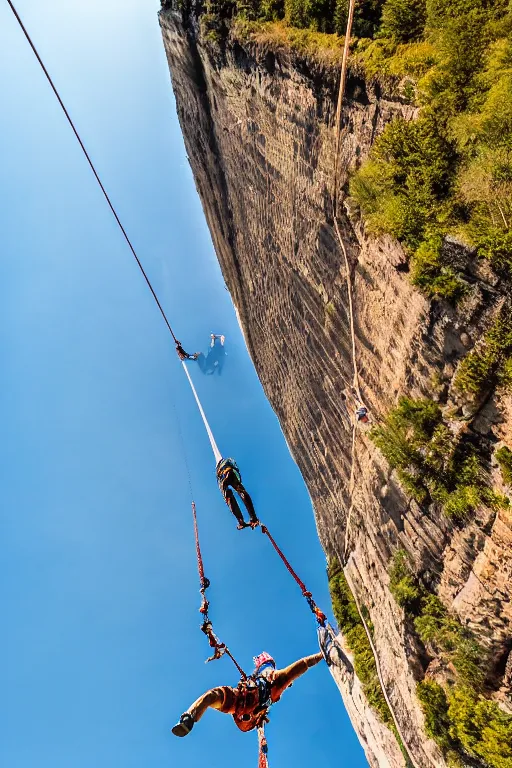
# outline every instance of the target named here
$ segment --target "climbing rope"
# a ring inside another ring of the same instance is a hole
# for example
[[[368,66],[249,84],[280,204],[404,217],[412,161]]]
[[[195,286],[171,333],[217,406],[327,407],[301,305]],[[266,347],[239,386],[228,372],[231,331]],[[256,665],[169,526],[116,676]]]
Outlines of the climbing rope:
[[[410,762],[413,768],[419,768],[419,767],[407,745],[404,735],[397,718],[387,692],[382,675],[380,664],[376,649],[374,645],[372,636],[370,632],[357,597],[353,582],[348,568],[349,562],[343,570],[346,580],[353,597],[374,657],[377,673],[381,688],[395,725],[398,734],[401,740]]]
[[[269,768],[268,757],[268,747],[264,727],[264,723],[257,729],[258,737],[259,751],[258,768]]]
[[[221,642],[213,630],[213,626],[209,616],[209,606],[210,604],[206,595],[206,591],[210,586],[209,578],[205,577],[203,560],[200,545],[196,506],[194,501],[192,501],[192,510],[194,529],[196,552],[199,577],[200,582],[201,606],[199,610],[203,617],[203,622],[201,629],[208,639],[210,646],[214,652],[207,662],[218,659],[226,655],[232,660],[240,675],[242,680],[246,680],[249,678],[229,650],[225,643]]]
[[[206,416],[186,365],[184,361],[182,361],[183,368],[187,377],[195,399],[208,435],[217,465],[222,458]]]
[[[337,196],[339,157],[341,141],[341,115],[344,96],[351,34],[355,8],[356,0],[350,0],[339,87],[336,117],[336,138],[334,174],[333,213],[335,231],[343,254],[345,263],[351,338],[352,346],[353,378],[353,386],[359,400],[359,406],[364,404],[360,389],[356,352],[354,318],[350,265],[347,252],[339,226],[337,214]],[[419,768],[408,747],[402,731],[396,717],[383,680],[379,661],[375,647],[365,619],[362,613],[348,568],[349,562],[346,562],[350,533],[349,529],[354,505],[353,501],[355,466],[355,453],[356,425],[354,424],[352,437],[351,464],[349,487],[350,503],[344,535],[343,556],[340,560],[349,587],[351,591],[374,657],[379,681],[398,733],[413,768]]]
[[[267,536],[275,550],[281,559],[301,590],[303,595],[307,602],[319,625],[324,627],[327,619],[325,615],[318,607],[312,597],[312,593],[308,591],[305,585],[294,570],[282,551],[277,544],[265,525],[261,525],[261,530],[263,534]]]
[[[148,276],[122,223],[91,158],[71,117],[40,55],[12,1],[6,0],[13,13],[39,64],[73,132],[109,207],[124,238],[148,287],[172,338],[176,345],[178,340]],[[217,463],[221,459],[221,455],[216,444],[199,399],[187,369],[183,363],[184,369],[191,387],[205,425]]]
[[[341,117],[342,107],[345,90],[346,77],[349,53],[352,27],[355,9],[356,0],[350,0],[345,36],[339,87],[336,114],[336,134],[335,157],[334,180],[333,205],[336,218],[338,166],[341,135]]]
[[[130,250],[147,285],[150,290],[160,312],[173,339],[176,343],[177,340],[164,310],[135,250],[133,245],[124,228],[118,215],[89,155],[74,123],[59,93],[34,44],[17,11],[11,0],[6,0],[11,9],[39,64],[53,91],[91,169],[100,188]]]

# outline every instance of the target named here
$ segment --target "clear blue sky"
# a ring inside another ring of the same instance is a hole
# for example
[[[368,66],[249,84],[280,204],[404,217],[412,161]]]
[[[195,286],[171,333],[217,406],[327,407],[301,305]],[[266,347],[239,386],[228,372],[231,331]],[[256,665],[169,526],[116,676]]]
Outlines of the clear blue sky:
[[[198,508],[215,625],[247,668],[254,654],[268,649],[282,665],[316,650],[315,624],[296,587],[260,532],[238,531],[216,488],[212,453],[169,336],[72,135],[5,1],[0,0],[1,191],[0,224],[0,422],[3,430],[0,445],[0,567],[2,694],[0,701],[0,763],[7,768],[205,768],[256,766],[256,736],[239,734],[230,717],[210,712],[187,739],[177,740],[168,730],[190,702],[210,685],[237,682],[228,659],[204,666],[208,644],[199,630],[198,590],[188,488],[175,414],[180,415]],[[205,350],[210,331],[226,333],[228,356],[223,377],[204,377],[190,365],[222,453],[236,457],[259,512],[323,606],[329,606],[324,564],[308,495],[247,354],[214,253],[184,151],[157,20],[158,0],[89,0],[80,4],[62,0],[18,0],[17,6],[60,89],[185,348]],[[275,708],[268,731],[271,768],[338,764],[355,768],[366,764],[327,668],[321,664],[295,685]]]

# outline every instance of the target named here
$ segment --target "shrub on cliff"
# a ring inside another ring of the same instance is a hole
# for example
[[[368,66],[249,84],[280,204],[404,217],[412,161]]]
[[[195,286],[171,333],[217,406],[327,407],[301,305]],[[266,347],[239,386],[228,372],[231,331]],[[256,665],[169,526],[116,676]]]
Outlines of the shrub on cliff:
[[[500,468],[504,483],[508,485],[512,485],[512,451],[507,446],[503,446],[495,452],[495,457],[500,467]]]
[[[417,685],[417,693],[425,718],[425,728],[428,735],[436,741],[446,755],[453,750],[464,751],[473,757],[479,758],[492,768],[512,768],[512,717],[501,710],[495,702],[481,698],[471,688],[457,685],[445,690],[440,684],[432,680],[425,680]]]
[[[453,149],[443,134],[438,116],[432,113],[412,122],[399,119],[394,120],[377,140],[371,154],[371,164],[368,169],[364,164],[360,171],[354,175],[350,185],[350,193],[374,230],[382,232],[387,231],[412,249],[417,249],[422,242],[427,228],[435,226],[438,220],[448,218],[449,212],[444,202],[451,182],[453,155]]]
[[[411,261],[411,277],[412,283],[422,290],[427,297],[444,299],[455,306],[467,291],[467,286],[453,267],[449,265],[443,257],[443,238],[438,235],[423,241],[413,255]]]
[[[411,276],[414,282],[429,298],[442,297],[455,304],[464,290],[456,267],[446,263],[436,242],[447,232],[456,232],[501,270],[512,271],[512,9],[506,0],[427,0],[425,34],[433,50],[428,70],[416,85],[422,107],[419,119],[399,125],[391,123],[376,142],[369,159],[354,176],[349,192],[359,204],[370,231],[390,234],[404,243],[412,258]],[[398,56],[401,13],[406,19],[412,4],[401,0],[387,0],[384,6],[381,36],[355,57],[374,74],[381,72],[392,76],[392,62]],[[376,55],[378,60],[377,71],[372,63]],[[388,45],[394,39],[395,47]]]
[[[462,523],[476,507],[482,504],[495,508],[509,501],[493,492],[486,484],[479,457],[474,446],[467,440],[455,437],[444,422],[441,410],[438,404],[428,399],[418,400],[402,397],[395,408],[389,412],[382,423],[371,430],[370,437],[381,451],[392,468],[396,469],[399,480],[405,491],[420,504],[438,502],[447,516]]]
[[[448,701],[443,687],[433,680],[425,680],[417,684],[416,692],[421,705],[425,720],[425,730],[428,736],[436,741],[441,748],[447,749],[453,746],[453,741],[450,736],[449,732],[450,726],[450,721],[448,717]]]
[[[362,684],[365,695],[370,705],[379,715],[382,721],[390,725],[393,721],[379,682],[376,666],[371,647],[353,597],[347,582],[339,565],[331,563],[328,571],[330,591],[334,615],[340,631],[344,636],[348,646],[353,654],[355,671]]]
[[[512,355],[512,308],[506,305],[500,312],[493,324],[478,344],[460,363],[454,382],[454,388],[459,392],[477,400],[489,389],[497,384],[508,385],[508,362]]]
[[[512,716],[502,711],[495,702],[481,698],[471,688],[456,686],[447,693],[448,705],[448,719],[450,723],[450,735],[471,755],[481,758],[492,768],[512,768]]]
[[[390,567],[388,571],[390,579],[390,591],[398,604],[406,610],[410,610],[416,603],[420,596],[420,589],[413,575],[411,570],[407,553],[403,549],[399,549],[394,554],[392,558]]]
[[[426,0],[385,0],[382,12],[382,22],[380,30],[381,35],[404,43],[419,39],[423,32],[426,20]]]
[[[426,646],[430,646],[436,653],[444,657],[451,662],[457,674],[457,679],[461,684],[473,686],[475,690],[481,690],[485,676],[485,662],[486,656],[482,648],[476,641],[470,631],[463,627],[458,618],[449,612],[437,596],[432,594],[425,594],[422,599],[420,613],[414,620],[414,625],[419,637]]]

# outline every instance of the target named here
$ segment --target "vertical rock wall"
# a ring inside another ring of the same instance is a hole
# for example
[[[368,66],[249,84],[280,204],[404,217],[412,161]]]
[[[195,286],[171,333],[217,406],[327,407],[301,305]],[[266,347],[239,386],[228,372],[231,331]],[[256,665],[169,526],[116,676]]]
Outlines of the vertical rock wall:
[[[503,512],[483,530],[478,520],[459,532],[435,511],[426,512],[405,497],[363,428],[353,432],[354,393],[345,263],[332,227],[334,116],[338,72],[288,52],[240,39],[233,33],[220,45],[201,32],[199,19],[169,9],[161,13],[160,21],[187,152],[224,276],[237,308],[251,356],[312,496],[320,539],[329,557],[352,551],[349,567],[361,603],[367,607],[375,627],[375,641],[387,690],[410,749],[421,768],[445,765],[437,747],[424,735],[422,715],[415,696],[416,679],[422,676],[423,659],[405,631],[402,612],[388,593],[388,559],[399,543],[413,555],[418,566],[436,573],[442,595],[500,653],[509,634],[511,609],[506,586],[512,572],[510,515]],[[495,299],[478,286],[465,322],[432,306],[412,288],[403,272],[405,258],[397,242],[369,239],[344,210],[339,217],[349,256],[354,299],[357,358],[362,391],[375,419],[384,414],[400,394],[431,394],[432,376],[453,376],[453,362],[466,351],[467,342]],[[366,156],[376,135],[396,115],[413,118],[413,108],[388,98],[353,76],[348,81],[343,137],[341,185],[350,166]],[[342,684],[343,697],[372,765],[402,766],[404,760],[389,733]]]

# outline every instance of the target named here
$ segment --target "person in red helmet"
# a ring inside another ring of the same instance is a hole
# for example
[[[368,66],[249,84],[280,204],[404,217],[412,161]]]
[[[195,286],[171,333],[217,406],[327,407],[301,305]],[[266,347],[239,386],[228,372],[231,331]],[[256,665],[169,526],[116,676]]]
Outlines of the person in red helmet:
[[[193,703],[172,729],[173,734],[179,737],[186,736],[209,708],[215,709],[223,713],[231,714],[238,728],[245,732],[258,728],[267,720],[268,709],[281,698],[284,691],[298,678],[324,658],[321,652],[301,659],[283,669],[276,669],[275,661],[268,653],[264,652],[254,658],[255,669],[250,678],[241,681],[237,687],[222,686],[209,690]]]

